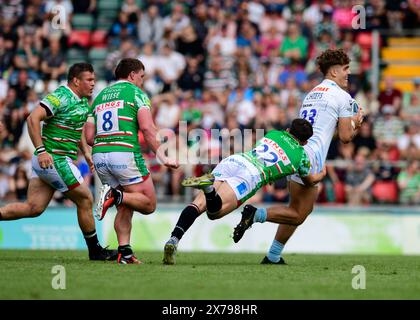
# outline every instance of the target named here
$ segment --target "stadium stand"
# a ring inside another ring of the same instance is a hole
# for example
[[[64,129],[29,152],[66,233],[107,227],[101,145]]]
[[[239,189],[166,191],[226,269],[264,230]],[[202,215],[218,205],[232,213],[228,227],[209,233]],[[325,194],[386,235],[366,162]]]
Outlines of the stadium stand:
[[[112,71],[119,59],[130,56],[141,57],[146,69],[145,90],[152,99],[153,112],[161,129],[169,127],[178,137],[180,128],[173,124],[185,119],[188,129],[204,128],[208,134],[209,153],[214,154],[219,142],[211,139],[210,129],[284,129],[296,115],[305,93],[319,81],[320,76],[314,64],[315,57],[326,48],[343,47],[352,59],[350,93],[367,112],[367,125],[350,146],[344,146],[334,139],[328,156],[329,173],[321,187],[319,203],[344,203],[348,201],[345,189],[348,168],[353,166],[355,157],[362,152],[366,159],[365,165],[375,176],[375,183],[367,190],[371,197],[362,197],[359,204],[378,203],[398,203],[406,185],[396,182],[402,171],[406,180],[418,181],[420,174],[418,166],[405,174],[407,161],[420,161],[420,21],[418,1],[407,0],[397,1],[386,0],[368,1],[345,0],[257,1],[173,1],[101,0],[94,1],[68,0],[5,0],[0,9],[0,120],[5,123],[6,130],[0,138],[0,202],[22,198],[22,191],[14,188],[14,176],[23,174],[22,167],[30,177],[30,162],[27,155],[32,149],[26,128],[25,119],[41,97],[63,82],[63,78],[45,74],[41,66],[48,57],[51,39],[59,39],[61,55],[65,57],[67,67],[76,62],[87,61],[94,65],[97,78],[96,93],[112,80]],[[183,166],[178,172],[171,172],[149,160],[160,197],[179,199],[185,193],[178,183],[187,174],[205,172],[211,165]],[[284,182],[263,189],[252,201],[287,201]],[[379,53],[380,79],[376,95],[370,79],[373,68],[374,31],[380,32]],[[351,7],[361,4],[366,8],[366,29],[351,30],[354,13]],[[415,195],[403,204],[420,204],[420,184],[409,193]],[[58,5],[65,10],[64,23],[54,28]]]

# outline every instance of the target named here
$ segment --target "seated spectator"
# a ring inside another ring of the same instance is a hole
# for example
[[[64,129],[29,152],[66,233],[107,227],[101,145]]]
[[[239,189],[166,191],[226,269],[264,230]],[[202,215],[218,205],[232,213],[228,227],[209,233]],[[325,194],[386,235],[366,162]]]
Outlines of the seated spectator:
[[[375,180],[375,176],[372,171],[367,165],[366,158],[362,153],[358,153],[355,157],[354,161],[354,165],[349,167],[346,174],[345,187],[347,202],[351,205],[357,205],[366,204],[370,203],[371,199],[371,194],[370,189],[372,185]]]
[[[49,48],[45,50],[42,56],[42,61],[41,68],[45,84],[45,88],[48,88],[48,83],[50,80],[63,81],[66,77],[67,65],[65,56],[62,51],[60,45],[59,39],[55,38],[50,38]]]
[[[156,107],[156,124],[159,129],[166,129],[166,128],[174,130],[178,127],[181,114],[181,110],[179,104],[177,103],[175,95],[172,93],[168,93],[156,96],[154,96],[153,103]]]
[[[373,137],[372,128],[372,124],[366,119],[365,119],[353,140],[353,142],[355,146],[355,150],[356,154],[358,153],[359,149],[363,148],[367,148],[372,156],[376,148],[376,141],[374,135]]]
[[[364,112],[366,116],[373,115],[377,114],[379,109],[379,102],[377,98],[373,93],[372,89],[370,85],[366,85],[356,94],[355,99],[358,103],[359,105],[363,106]]]
[[[253,49],[253,50],[257,49],[258,45],[258,40],[257,31],[255,27],[249,21],[245,21],[241,23],[238,35],[237,36],[236,43],[238,48],[241,49],[247,47],[249,47]]]
[[[380,144],[386,143],[396,147],[398,138],[403,134],[404,130],[404,123],[395,115],[396,109],[391,105],[385,105],[382,110],[383,116],[381,116],[374,122],[373,129],[373,135],[376,140]]]
[[[229,34],[228,25],[224,24],[219,28],[213,36],[209,34],[209,38],[207,48],[208,51],[211,52],[217,47],[220,51],[223,56],[234,56],[236,52],[237,48],[236,39],[234,35]]]
[[[224,61],[219,57],[213,60],[210,65],[208,70],[204,73],[204,89],[219,92],[223,92],[226,90],[230,90],[236,87],[237,81],[233,76],[232,72],[228,70],[223,70],[222,62]]]
[[[74,8],[71,0],[48,0],[45,6],[45,10],[46,14],[51,14],[56,15],[58,12],[58,8],[64,8],[64,12],[60,12],[60,23],[63,27],[71,23]]]
[[[12,83],[16,82],[17,77],[18,73],[17,70],[26,69],[30,78],[33,80],[39,80],[39,64],[41,63],[40,56],[40,52],[36,48],[33,37],[29,35],[25,35],[23,39],[18,48],[14,57],[14,64],[15,70],[10,79],[9,79]]]
[[[176,50],[187,58],[190,57],[196,58],[201,63],[204,59],[205,51],[204,53],[203,40],[199,39],[195,31],[192,26],[193,25],[189,25],[184,28],[181,34],[177,37],[176,42]]]
[[[10,22],[15,23],[18,18],[18,17],[22,16],[24,8],[23,3],[22,5],[21,1],[17,1],[5,0],[7,1],[2,1],[2,5],[0,7],[0,15],[2,19],[12,21]]]
[[[380,109],[378,111],[383,112],[384,107],[389,105],[395,108],[394,113],[394,114],[398,115],[400,111],[401,107],[402,99],[402,95],[401,91],[394,86],[394,80],[391,76],[386,76],[384,82],[385,80],[385,88],[379,94],[378,100],[380,104]]]
[[[24,69],[19,71],[18,76],[17,83],[11,86],[15,91],[16,93],[16,105],[20,107],[21,106],[22,106],[26,103],[31,87],[29,84],[29,80],[27,71]]]
[[[29,36],[33,39],[36,49],[39,50],[41,49],[41,45],[42,27],[43,22],[41,18],[37,16],[36,9],[34,5],[28,5],[25,10],[25,14],[20,17],[16,23],[15,27],[17,27],[17,33],[19,37],[19,41],[23,41],[25,36]]]
[[[174,51],[170,44],[167,43],[161,47],[161,53],[158,59],[158,65],[156,70],[157,74],[160,78],[163,83],[162,93],[170,91],[172,87],[172,84],[176,82],[184,71],[186,65],[186,61],[184,56],[178,52]]]
[[[73,7],[74,13],[90,13],[96,15],[97,13],[97,0],[72,0]]]
[[[302,63],[306,60],[308,53],[308,42],[306,38],[302,36],[298,24],[292,21],[289,25],[287,34],[283,41],[281,46],[280,51],[281,56],[287,60],[291,60],[293,59],[298,61]]]
[[[200,40],[204,42],[208,32],[208,26],[210,25],[208,22],[208,15],[207,8],[206,4],[202,2],[203,3],[197,3],[193,9],[193,13],[194,13],[191,19],[191,24],[197,35]]]
[[[168,31],[176,33],[181,33],[183,29],[189,25],[190,23],[190,19],[185,13],[183,4],[175,2],[172,7],[172,10],[170,14],[166,16],[163,20],[163,26],[165,31],[168,32]]]
[[[401,114],[401,119],[408,121],[408,120],[413,121],[420,121],[420,77],[413,79],[414,86],[414,90],[405,92],[403,98]]]
[[[59,29],[54,22],[56,18],[56,14],[52,13],[46,14],[46,18],[43,23],[42,30],[42,39],[44,48],[48,47],[50,37],[51,38],[57,38],[60,40],[60,44],[62,49],[67,49],[68,45],[67,41],[69,37],[72,32],[72,27],[68,19],[62,22],[68,23],[63,25]]]
[[[143,44],[151,42],[156,46],[158,46],[162,39],[164,30],[162,17],[159,14],[159,9],[155,4],[151,4],[147,9],[147,11],[142,13],[139,20],[137,29],[138,27],[137,35],[138,33],[140,43]]]
[[[112,46],[119,47],[123,39],[131,38],[133,40],[137,38],[137,31],[135,23],[130,22],[127,14],[123,12],[120,12],[117,18],[111,27],[108,33],[109,39],[110,37],[110,42]]]
[[[204,71],[200,68],[198,59],[194,58],[188,58],[187,61],[187,66],[178,81],[178,85],[181,90],[185,91],[189,91],[191,90],[195,92],[201,92],[203,88],[204,75]]]
[[[123,39],[121,43],[120,47],[114,51],[108,54],[105,61],[105,67],[106,71],[105,76],[107,81],[113,81],[115,78],[114,73],[115,69],[119,62],[121,60],[125,58],[135,58],[137,55],[137,53],[132,40],[130,39]],[[145,66],[146,75],[149,75],[150,72],[154,72],[151,70],[149,70],[142,60],[141,60]]]
[[[14,193],[16,201],[17,200],[22,200],[22,201],[26,200],[28,187],[29,185],[29,179],[26,173],[25,167],[19,166],[16,169],[15,174],[14,174],[10,184],[10,191]]]
[[[289,64],[287,64],[286,69],[282,72],[281,73],[279,77],[279,81],[283,87],[285,85],[289,78],[292,78],[297,85],[300,86],[305,82],[307,81],[307,75],[305,71],[300,67],[298,60],[294,59],[291,59]]]
[[[7,74],[8,74],[12,71],[13,63],[14,52],[11,50],[7,50],[5,43],[5,40],[2,34],[0,32],[0,79]]]
[[[281,178],[283,179],[277,180],[271,186],[271,184],[266,186],[266,189],[263,195],[263,202],[287,203],[289,200],[289,193],[287,183],[287,179],[285,178]]]
[[[278,34],[277,29],[273,26],[267,31],[262,33],[262,35],[259,40],[259,50],[261,57],[261,58],[265,59],[268,58],[270,50],[278,50],[283,39],[283,36]]]
[[[405,130],[403,135],[399,136],[397,143],[398,148],[402,159],[415,159],[420,160],[420,123],[413,122],[405,126]]]
[[[337,27],[341,29],[352,29],[352,24],[353,18],[356,14],[356,12],[353,12],[352,9],[351,1],[349,0],[342,0],[335,2],[336,6],[338,6],[334,8],[333,15],[333,20]]]
[[[399,174],[397,179],[400,192],[399,196],[399,200],[401,204],[408,205],[420,205],[420,177],[419,162],[415,160],[409,162],[406,169],[402,170]]]
[[[120,10],[128,15],[129,22],[130,22],[134,24],[138,24],[137,23],[141,14],[141,11],[139,6],[137,2],[136,4],[136,0],[125,0],[122,5]]]

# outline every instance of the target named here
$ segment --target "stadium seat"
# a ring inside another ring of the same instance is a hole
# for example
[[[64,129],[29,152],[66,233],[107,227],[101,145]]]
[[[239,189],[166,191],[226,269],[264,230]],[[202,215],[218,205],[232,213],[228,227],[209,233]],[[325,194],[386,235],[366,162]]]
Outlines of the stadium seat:
[[[336,203],[345,203],[346,201],[346,197],[345,184],[340,181],[338,181],[338,182],[334,184],[335,200]]]
[[[103,48],[92,48],[89,52],[89,60],[92,64],[95,70],[95,72],[97,76],[97,78],[103,78],[105,74],[105,66],[104,68],[106,58],[108,54],[108,50]]]
[[[107,31],[105,30],[97,30],[91,33],[91,46],[97,48],[105,48],[107,45]]]
[[[72,23],[73,29],[78,30],[92,30],[94,27],[94,19],[92,15],[90,14],[74,14],[72,19]]]
[[[68,65],[71,65],[78,62],[83,62],[87,61],[87,56],[86,51],[82,49],[72,48],[67,51],[67,61]]]
[[[70,35],[68,39],[68,43],[69,47],[75,46],[75,45],[79,46],[83,48],[87,48],[89,47],[91,42],[90,43],[91,34],[89,30],[73,30]]]
[[[360,32],[356,37],[356,43],[363,49],[371,49],[372,45],[372,36],[371,32]]]
[[[119,11],[119,10],[121,7],[121,0],[98,0],[97,7],[99,12],[101,12],[105,10],[112,10]]]
[[[374,198],[377,202],[384,203],[396,203],[398,199],[398,189],[397,185],[395,181],[376,181],[372,187],[372,194]]]
[[[113,12],[109,14],[103,13],[99,13],[99,15],[97,21],[96,29],[99,30],[104,30],[108,31],[111,27],[113,22],[113,20],[116,16],[115,12]]]
[[[97,4],[98,11],[100,15],[100,16],[109,18],[109,19],[113,20],[117,17],[121,7],[121,1],[119,0],[99,0]]]

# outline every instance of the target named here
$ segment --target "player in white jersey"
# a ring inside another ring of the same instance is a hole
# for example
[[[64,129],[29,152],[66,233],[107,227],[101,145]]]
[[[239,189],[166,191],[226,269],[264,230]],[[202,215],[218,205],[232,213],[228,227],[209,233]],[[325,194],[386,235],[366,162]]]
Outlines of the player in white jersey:
[[[308,155],[311,163],[311,174],[319,173],[323,168],[331,141],[336,129],[340,140],[344,143],[349,143],[356,134],[363,120],[363,111],[345,90],[348,86],[349,64],[350,60],[346,53],[341,49],[334,50],[328,49],[317,58],[317,63],[324,76],[324,80],[309,92],[302,104],[300,111],[300,117],[309,121],[313,126],[313,135],[308,141],[304,148]],[[275,206],[268,208],[256,208],[250,205],[245,206],[243,212],[242,227],[248,229],[252,224],[253,219],[244,219],[244,217],[253,217],[257,210],[263,211],[270,220],[280,223],[275,238],[267,255],[261,263],[266,264],[284,264],[281,254],[284,246],[297,227],[304,222],[307,216],[311,213],[318,194],[318,186],[306,186],[298,175],[288,177],[289,182],[290,202],[289,206]],[[244,220],[250,222],[244,225]]]

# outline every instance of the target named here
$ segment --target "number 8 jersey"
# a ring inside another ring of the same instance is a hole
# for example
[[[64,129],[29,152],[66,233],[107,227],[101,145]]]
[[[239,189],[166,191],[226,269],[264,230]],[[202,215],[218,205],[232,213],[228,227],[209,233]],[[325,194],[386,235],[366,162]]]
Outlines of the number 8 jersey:
[[[151,108],[150,100],[144,92],[133,84],[127,81],[119,81],[101,91],[95,99],[92,106],[96,129],[95,139],[93,149],[93,153],[121,152],[141,152],[138,140],[138,133],[139,127],[137,119],[137,113],[140,108]]]
[[[310,149],[316,158],[318,168],[322,168],[325,162],[331,141],[336,129],[339,118],[353,116],[357,111],[357,105],[348,93],[342,89],[333,81],[326,79],[308,93],[303,102],[299,113],[300,117],[309,121],[313,127],[313,135],[305,146],[305,150]]]

